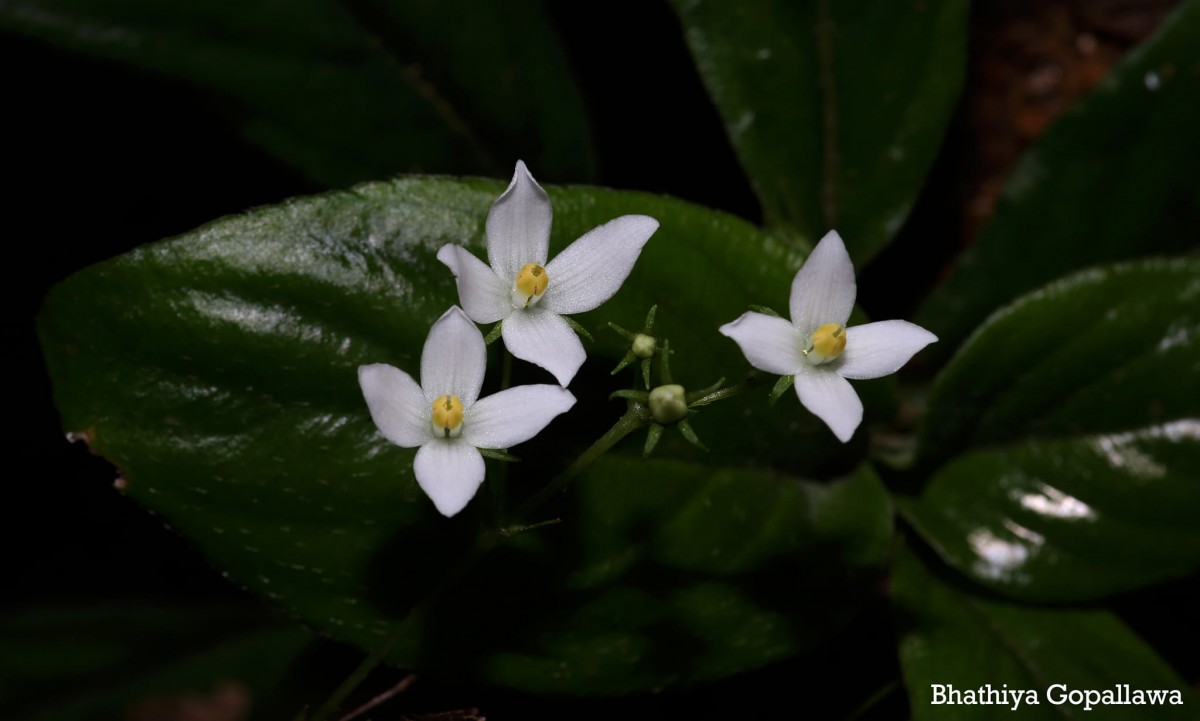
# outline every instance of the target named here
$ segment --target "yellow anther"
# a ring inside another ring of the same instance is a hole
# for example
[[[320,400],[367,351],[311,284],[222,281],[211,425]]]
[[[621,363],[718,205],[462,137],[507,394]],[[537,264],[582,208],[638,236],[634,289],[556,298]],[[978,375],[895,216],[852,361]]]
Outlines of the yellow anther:
[[[461,433],[464,411],[463,404],[457,396],[451,395],[442,395],[432,404],[432,424],[435,434],[450,438],[457,438]]]
[[[810,345],[805,351],[805,356],[808,361],[815,365],[821,364],[835,359],[843,353],[846,345],[846,329],[844,325],[835,323],[829,323],[819,327],[810,335]]]
[[[547,289],[549,279],[546,270],[537,263],[527,263],[520,270],[515,281],[513,293],[514,306],[526,307],[537,302]]]

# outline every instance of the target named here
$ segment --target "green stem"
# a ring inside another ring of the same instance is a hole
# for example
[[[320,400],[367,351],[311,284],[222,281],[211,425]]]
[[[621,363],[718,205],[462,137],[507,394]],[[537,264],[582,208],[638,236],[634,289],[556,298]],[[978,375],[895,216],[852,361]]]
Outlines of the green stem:
[[[507,496],[508,464],[500,464],[502,467],[499,473],[495,473],[489,482],[494,524],[497,529],[505,527],[507,520]],[[502,391],[510,388],[513,364],[513,356],[505,347],[502,351],[502,367],[500,389]]]
[[[562,491],[572,479],[580,473],[627,435],[644,426],[651,420],[649,409],[640,403],[630,402],[626,413],[599,439],[579,456],[570,466],[555,477],[539,491],[524,502],[515,512],[514,517],[518,519],[524,517]]]
[[[311,721],[326,721],[355,689],[380,665],[418,619],[461,579],[474,564],[513,533],[505,533],[503,526],[499,530],[486,532],[472,549],[460,559],[410,611],[384,643],[374,650],[335,690],[314,714]],[[563,490],[569,482],[628,434],[644,426],[650,419],[649,410],[641,404],[630,402],[626,413],[605,434],[586,450],[566,469],[559,474],[537,493],[522,504],[513,515],[518,522]]]
[[[502,369],[500,391],[508,389],[511,385],[511,379],[513,364],[513,358],[511,353],[505,348],[502,355]]]
[[[847,716],[843,721],[856,721],[888,697],[900,687],[900,681],[897,679],[889,682],[879,689],[874,693]]]

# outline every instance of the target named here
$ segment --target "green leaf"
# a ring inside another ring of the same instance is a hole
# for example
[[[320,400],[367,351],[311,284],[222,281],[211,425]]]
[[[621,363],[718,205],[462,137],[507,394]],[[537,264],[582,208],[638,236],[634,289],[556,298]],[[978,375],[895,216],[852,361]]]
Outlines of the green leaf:
[[[529,564],[545,573],[548,559],[555,576],[540,581],[525,575],[520,599],[508,611],[510,624],[521,614],[519,628],[498,629],[496,617],[468,620],[473,632],[494,637],[488,671],[495,681],[533,691],[623,693],[718,678],[812,649],[854,616],[889,548],[892,532],[890,504],[878,479],[865,465],[851,478],[829,485],[801,482],[778,474],[714,467],[681,461],[603,457],[580,482],[561,538],[548,533],[527,550]],[[497,590],[514,583],[511,571],[495,571]],[[478,607],[473,597],[465,606]]]
[[[569,74],[564,54],[537,0],[482,4],[461,0],[433,3],[392,0],[303,0],[282,5],[265,0],[217,0],[200,3],[161,3],[151,0],[18,0],[0,4],[0,27],[186,83],[214,96],[213,105],[248,139],[321,184],[336,187],[402,172],[481,172],[504,176],[518,155],[547,177],[581,180],[591,177],[590,141],[582,101]]]
[[[491,523],[489,489],[451,521],[438,515],[411,477],[413,451],[390,446],[374,429],[356,382],[358,364],[385,361],[415,374],[428,326],[457,299],[451,275],[434,257],[442,244],[464,242],[481,257],[484,218],[502,186],[494,182],[409,177],[253,211],[88,269],[52,290],[38,324],[65,426],[121,468],[126,492],[161,515],[239,582],[267,595],[317,628],[367,649],[377,646]],[[696,430],[721,429],[709,466],[608,460],[564,498],[571,505],[522,522],[561,517],[564,523],[516,535],[397,647],[393,660],[528,688],[577,692],[611,692],[650,688],[731,673],[811,647],[826,626],[852,612],[854,593],[844,581],[881,554],[891,525],[886,494],[870,474],[825,490],[770,471],[736,470],[743,463],[798,470],[844,463],[851,453],[814,420],[766,409],[747,415],[739,404],[718,402],[696,417]],[[800,254],[742,221],[667,198],[586,188],[550,189],[555,211],[551,256],[584,231],[623,213],[648,213],[663,222],[620,293],[585,322],[634,324],[657,302],[656,332],[672,339],[674,371],[683,383],[729,375],[746,366],[739,350],[715,331],[753,302],[785,297]],[[624,339],[603,335],[571,387],[581,403],[540,437],[515,449],[521,464],[490,464],[516,499],[534,493],[619,414],[608,369],[625,351]],[[547,382],[548,376],[535,366],[516,364],[514,382]],[[701,525],[683,514],[718,514]],[[641,437],[626,440],[625,451],[636,455]],[[617,532],[614,517],[637,518]],[[836,606],[827,616],[817,612],[832,598]],[[802,422],[820,433],[799,435]],[[750,593],[761,582],[771,594]]]
[[[1103,610],[1035,608],[985,599],[944,581],[925,567],[912,551],[902,548],[896,559],[892,583],[900,634],[899,653],[914,719],[1043,719],[1084,718],[1121,719],[1200,719],[1200,707],[1192,691],[1152,649],[1109,612]],[[1119,694],[1125,686],[1131,691],[1167,690],[1165,705],[1100,705],[1055,701],[1071,691]],[[996,692],[992,705],[934,705],[936,684],[975,694],[985,687]],[[1013,710],[1012,692],[1020,692],[1020,706]],[[1171,692],[1177,692],[1182,705],[1171,705]],[[1008,704],[995,703],[1006,690]],[[1026,691],[1033,691],[1037,704],[1029,702]]]
[[[917,314],[916,322],[938,334],[942,341],[931,351],[945,358],[989,313],[1014,297],[1084,266],[1194,247],[1200,230],[1200,183],[1195,172],[1195,158],[1200,157],[1200,102],[1200,2],[1183,2],[1152,39],[1134,51],[1090,95],[1057,120],[1026,155],[1009,180],[992,219],[964,255],[949,282],[930,297]]]
[[[1012,597],[1034,601],[1082,601],[1200,571],[1200,531],[1194,519],[1200,496],[1200,419],[1189,419],[1129,432],[1023,444],[965,454],[939,471],[917,501],[901,502],[906,516],[947,562],[977,581]]]
[[[146,718],[152,705],[188,694],[230,707],[239,719],[246,710],[258,711],[301,651],[312,641],[312,635],[299,627],[264,624],[261,614],[249,614],[233,607],[172,607],[159,604],[49,607],[8,615],[0,625],[0,700],[7,715],[32,721],[80,721],[133,717],[133,709],[141,709],[139,718]]]
[[[963,449],[985,447],[953,460],[936,472],[919,498],[901,504],[911,521],[946,560],[978,581],[1011,596],[1033,600],[1085,600],[1187,574],[1200,567],[1200,535],[1188,510],[1200,506],[1198,447],[1200,405],[1200,260],[1142,261],[1079,273],[1027,296],[994,315],[974,335],[936,381],[923,434],[923,466],[928,469]]]
[[[923,434],[924,456],[942,459],[965,447],[995,444],[1030,438],[1057,438],[1137,428],[1200,414],[1200,276],[1200,259],[1142,261],[1086,271],[1056,282],[1021,299],[993,315],[973,335],[935,381]]]
[[[735,148],[761,202],[768,225],[782,228],[812,242],[831,229],[838,229],[859,265],[884,246],[902,225],[939,148],[962,86],[968,2],[904,3],[876,0],[855,2],[763,0],[736,5],[690,0],[672,0],[703,80],[722,115]]]

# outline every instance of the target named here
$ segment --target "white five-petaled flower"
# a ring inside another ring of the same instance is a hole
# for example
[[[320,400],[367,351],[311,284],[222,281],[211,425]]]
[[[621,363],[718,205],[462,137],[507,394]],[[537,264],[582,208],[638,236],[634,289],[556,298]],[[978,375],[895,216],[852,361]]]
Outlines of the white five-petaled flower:
[[[461,309],[452,306],[430,329],[421,356],[421,386],[403,371],[384,363],[359,366],[359,382],[372,418],[384,438],[401,447],[420,447],[412,463],[418,484],[444,516],[453,516],[466,506],[484,480],[485,463],[478,449],[504,449],[534,437],[555,417],[571,408],[577,399],[568,391],[556,385],[530,385],[513,387],[482,399],[478,398],[486,370],[486,351],[483,336]]]
[[[547,264],[552,213],[549,197],[519,160],[509,187],[493,204],[486,221],[487,250],[490,267],[458,245],[442,246],[437,257],[454,273],[462,306],[471,320],[485,324],[501,321],[504,344],[514,356],[547,369],[563,387],[568,385],[586,358],[583,345],[563,316],[589,311],[611,298],[628,276],[643,247],[659,225],[655,219],[641,215],[624,215],[588,231]]]
[[[918,350],[937,340],[935,334],[904,320],[889,320],[846,328],[857,293],[853,265],[838,233],[831,231],[820,241],[793,280],[789,300],[790,320],[749,311],[733,322],[721,326],[720,332],[736,341],[752,366],[770,373],[793,376],[796,392],[802,404],[827,424],[840,441],[849,441],[862,419],[863,408],[860,399],[846,379],[869,379],[891,374],[904,365]]]

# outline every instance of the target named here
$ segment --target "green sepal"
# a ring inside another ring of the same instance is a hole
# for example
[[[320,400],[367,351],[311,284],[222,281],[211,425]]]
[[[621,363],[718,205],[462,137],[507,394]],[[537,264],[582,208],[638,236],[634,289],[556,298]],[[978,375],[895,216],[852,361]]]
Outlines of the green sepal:
[[[769,395],[769,405],[774,406],[782,395],[791,388],[794,382],[794,376],[788,375],[779,378]]]
[[[662,425],[655,423],[650,425],[643,451],[643,458],[649,457],[661,438],[665,429]]]
[[[579,323],[568,316],[560,316],[576,333],[593,344],[595,341],[592,335]]]
[[[773,317],[782,318],[783,316],[773,309],[769,307],[761,305],[752,305],[747,306],[752,310]]]
[[[618,399],[622,399],[636,401],[642,403],[648,403],[649,396],[647,392],[633,389],[621,389],[610,393],[609,400]]]
[[[701,407],[720,399],[725,396],[719,396],[715,394],[726,380],[723,376],[718,381],[703,389],[686,394],[685,398],[688,404],[689,408]]]
[[[686,440],[696,447],[706,452],[709,450],[700,440],[686,419],[678,422],[677,426]]]
[[[496,323],[488,332],[484,339],[485,345],[490,345],[501,337],[502,331],[503,320]]]

